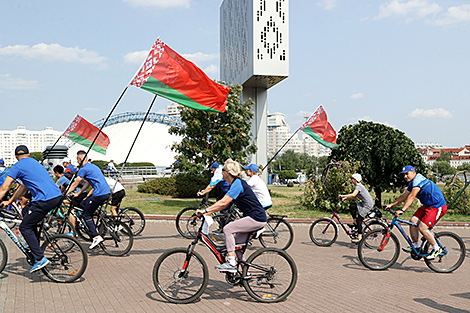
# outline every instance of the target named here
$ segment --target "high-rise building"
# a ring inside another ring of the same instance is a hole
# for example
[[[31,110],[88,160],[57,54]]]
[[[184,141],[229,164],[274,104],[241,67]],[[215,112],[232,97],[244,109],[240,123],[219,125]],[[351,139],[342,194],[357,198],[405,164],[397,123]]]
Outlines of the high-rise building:
[[[167,105],[166,110],[166,114],[170,116],[176,117],[180,117],[180,110],[182,106],[182,105],[176,103],[172,103],[169,105]]]
[[[19,145],[26,145],[30,152],[43,152],[47,146],[52,146],[62,134],[62,132],[55,130],[51,127],[45,127],[45,129],[38,131],[29,130],[24,126],[19,126],[14,130],[0,130],[0,158],[4,159],[6,166],[11,166],[17,161],[14,155],[15,148]],[[61,138],[57,144],[62,145],[69,141],[65,138]]]

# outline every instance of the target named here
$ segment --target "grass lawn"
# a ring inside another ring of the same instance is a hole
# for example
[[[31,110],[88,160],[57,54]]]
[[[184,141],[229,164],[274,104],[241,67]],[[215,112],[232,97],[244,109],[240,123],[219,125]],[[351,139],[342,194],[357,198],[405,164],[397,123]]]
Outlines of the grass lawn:
[[[149,194],[139,193],[134,190],[126,190],[127,196],[123,199],[122,207],[137,207],[145,214],[172,215],[176,215],[182,209],[188,207],[197,207],[201,200],[197,198],[189,199],[179,199],[153,194]],[[332,212],[327,212],[308,210],[301,206],[299,200],[303,193],[303,187],[296,186],[292,187],[280,186],[268,186],[272,193],[273,206],[269,211],[270,213],[283,214],[293,218],[318,218],[326,216],[331,216]],[[470,222],[470,215],[453,215],[448,213],[443,218],[444,221],[466,221]],[[383,201],[390,199],[395,199],[400,194],[387,193],[382,195]],[[403,219],[409,219],[416,210],[410,209],[405,212]],[[343,212],[340,216],[346,219],[350,219],[350,215]],[[391,215],[384,212],[384,217],[391,220]],[[413,208],[417,208],[416,201]]]

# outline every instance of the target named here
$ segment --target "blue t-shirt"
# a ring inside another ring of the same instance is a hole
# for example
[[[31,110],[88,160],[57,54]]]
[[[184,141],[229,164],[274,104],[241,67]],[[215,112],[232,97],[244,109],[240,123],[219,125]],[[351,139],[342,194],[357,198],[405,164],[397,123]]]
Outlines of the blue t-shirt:
[[[407,189],[410,193],[415,186],[421,188],[416,197],[418,198],[424,207],[428,207],[439,208],[447,204],[441,191],[437,185],[433,182],[420,174],[416,174],[415,178],[409,184]]]
[[[66,169],[68,169],[72,172],[70,173],[75,173],[77,171],[77,167],[73,166],[75,165],[70,164]]]
[[[267,219],[265,210],[248,184],[243,180],[236,178],[230,186],[230,188],[227,192],[226,195],[234,199],[234,201],[237,206],[242,212],[244,216],[248,216],[259,222],[267,222]]]
[[[63,176],[62,176],[56,181],[56,185],[61,186],[67,187],[69,185],[70,181],[67,177],[66,178],[64,174]]]
[[[3,167],[4,169],[0,174],[0,186],[3,185],[4,182],[8,172],[10,171],[8,169]],[[1,166],[0,169],[2,168]]]
[[[229,189],[230,188],[230,184],[226,181],[223,179],[222,170],[223,166],[219,164],[219,167],[215,170],[210,182],[210,186],[216,186],[217,188],[216,192],[217,192],[216,198],[219,200],[224,196]]]
[[[99,168],[95,165],[90,163],[86,163],[78,172],[78,176],[83,178],[87,180],[94,189],[93,196],[98,196],[110,194],[110,190],[104,176]]]
[[[54,182],[47,171],[39,162],[32,158],[26,157],[14,164],[9,171],[7,175],[15,179],[19,179],[31,193],[33,197],[33,201],[47,201],[62,195],[59,188]]]

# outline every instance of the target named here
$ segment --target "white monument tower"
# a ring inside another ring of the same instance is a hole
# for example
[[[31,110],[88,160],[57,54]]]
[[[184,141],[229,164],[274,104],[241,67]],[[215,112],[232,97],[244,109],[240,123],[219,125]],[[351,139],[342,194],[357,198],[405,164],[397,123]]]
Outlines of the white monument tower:
[[[255,103],[252,131],[259,151],[252,157],[252,162],[258,165],[266,165],[267,161],[267,90],[289,76],[289,53],[288,0],[223,0],[220,10],[221,79],[229,83],[243,84],[242,102],[251,98]],[[267,174],[263,172],[265,180]]]

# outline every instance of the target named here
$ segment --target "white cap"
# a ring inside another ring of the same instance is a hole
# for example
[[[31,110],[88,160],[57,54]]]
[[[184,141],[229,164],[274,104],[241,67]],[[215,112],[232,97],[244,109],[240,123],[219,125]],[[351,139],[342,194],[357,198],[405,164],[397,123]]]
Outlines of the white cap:
[[[352,175],[352,179],[353,178],[358,182],[360,182],[362,180],[362,176],[360,174],[356,173]]]
[[[71,159],[67,157],[65,157],[62,161],[62,163],[67,162],[67,163],[71,163]]]

